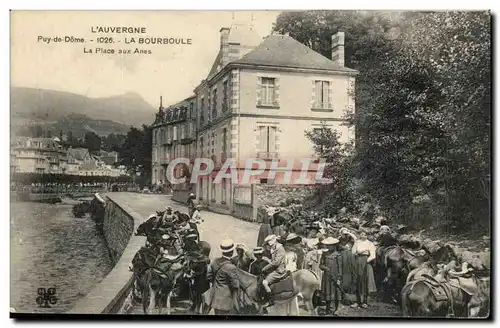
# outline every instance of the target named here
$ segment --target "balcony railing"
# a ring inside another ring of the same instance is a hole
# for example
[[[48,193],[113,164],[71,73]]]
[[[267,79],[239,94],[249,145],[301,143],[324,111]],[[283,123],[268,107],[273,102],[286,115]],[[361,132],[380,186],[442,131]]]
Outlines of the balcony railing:
[[[278,152],[257,152],[257,158],[262,159],[268,160],[277,159],[279,155]]]

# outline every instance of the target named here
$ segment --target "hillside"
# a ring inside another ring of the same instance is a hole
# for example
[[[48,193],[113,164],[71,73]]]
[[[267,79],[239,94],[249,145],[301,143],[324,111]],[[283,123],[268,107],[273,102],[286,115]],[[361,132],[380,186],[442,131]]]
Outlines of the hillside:
[[[135,93],[127,93],[122,95],[103,98],[92,98],[73,93],[50,90],[19,87],[11,87],[11,125],[14,130],[27,124],[38,124],[58,132],[62,129],[64,133],[71,129],[76,136],[89,131],[93,131],[101,135],[112,133],[123,133],[127,131],[130,125],[137,126],[144,124],[151,124],[154,118],[155,108],[148,103],[139,95]]]

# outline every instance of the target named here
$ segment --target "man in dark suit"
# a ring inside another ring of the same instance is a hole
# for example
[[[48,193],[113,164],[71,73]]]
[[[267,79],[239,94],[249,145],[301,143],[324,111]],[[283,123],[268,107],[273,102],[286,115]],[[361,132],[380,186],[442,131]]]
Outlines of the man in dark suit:
[[[231,262],[235,246],[233,240],[228,239],[221,242],[220,248],[222,253],[222,257],[216,259],[210,264],[207,275],[208,280],[212,282],[210,305],[214,310],[216,315],[226,315],[230,313],[234,303],[233,301],[239,288],[238,271],[237,267]]]

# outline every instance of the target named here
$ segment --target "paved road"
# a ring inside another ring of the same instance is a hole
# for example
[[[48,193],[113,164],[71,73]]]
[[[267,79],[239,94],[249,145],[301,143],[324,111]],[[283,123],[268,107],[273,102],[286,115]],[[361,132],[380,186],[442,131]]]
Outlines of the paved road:
[[[242,243],[251,248],[255,246],[257,240],[259,225],[238,219],[228,215],[224,215],[206,211],[201,213],[204,222],[199,225],[200,239],[206,241],[212,246],[211,255],[211,260],[222,255],[218,246],[223,239],[229,238],[233,239],[235,243]],[[187,212],[187,207],[171,200],[171,196],[163,195],[128,193],[114,193],[113,198],[120,203],[125,204],[131,208],[145,219],[157,210],[163,210],[169,204],[174,210],[178,210],[182,212]],[[187,309],[189,305],[185,302],[172,302],[172,313],[177,314],[188,314]],[[127,312],[131,314],[144,314],[141,305],[135,305]]]
[[[226,238],[231,238],[237,243],[242,243],[251,248],[255,246],[257,240],[259,225],[241,220],[228,215],[219,214],[207,211],[201,213],[204,222],[199,225],[200,239],[209,242],[212,247],[211,258],[220,257],[221,253],[218,247],[220,241]],[[175,210],[187,212],[187,207],[171,200],[171,196],[161,195],[130,193],[114,193],[113,197],[118,201],[125,204],[141,215],[146,219],[151,214],[158,210],[163,210],[168,204]],[[400,310],[395,306],[372,300],[370,309],[353,309],[342,306],[337,313],[340,316],[350,316],[355,317],[362,316],[373,317],[382,316],[397,316]],[[188,314],[189,303],[185,302],[178,302],[172,301],[172,314]],[[137,303],[126,312],[129,314],[143,314],[142,307]],[[298,315],[305,316],[309,315],[302,305]],[[271,308],[269,314],[275,314]]]

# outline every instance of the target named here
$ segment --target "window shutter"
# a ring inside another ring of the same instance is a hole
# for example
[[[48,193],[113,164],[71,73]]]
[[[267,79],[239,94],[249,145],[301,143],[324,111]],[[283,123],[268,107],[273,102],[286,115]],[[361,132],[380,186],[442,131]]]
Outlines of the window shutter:
[[[273,105],[279,107],[280,93],[280,91],[279,78],[275,78],[274,81],[274,94]]]
[[[275,152],[276,150],[276,127],[269,127],[269,152]]]
[[[333,88],[332,83],[330,82],[328,82],[328,108],[333,108],[332,98]]]
[[[321,107],[324,108],[328,108],[329,106],[329,82],[325,81],[323,81],[322,84],[322,91],[323,95]]]
[[[260,152],[264,152],[267,151],[267,127],[265,126],[260,126],[259,128],[260,132],[259,141],[259,150]]]
[[[315,108],[316,94],[316,81],[312,80],[312,85],[311,102],[311,108]]]
[[[257,85],[256,90],[257,90],[256,94],[257,100],[257,104],[258,106],[262,105],[262,100],[263,102],[262,95],[262,79],[261,77],[257,77]]]
[[[319,108],[321,107],[322,99],[322,85],[321,81],[315,81],[315,99],[314,108]]]

